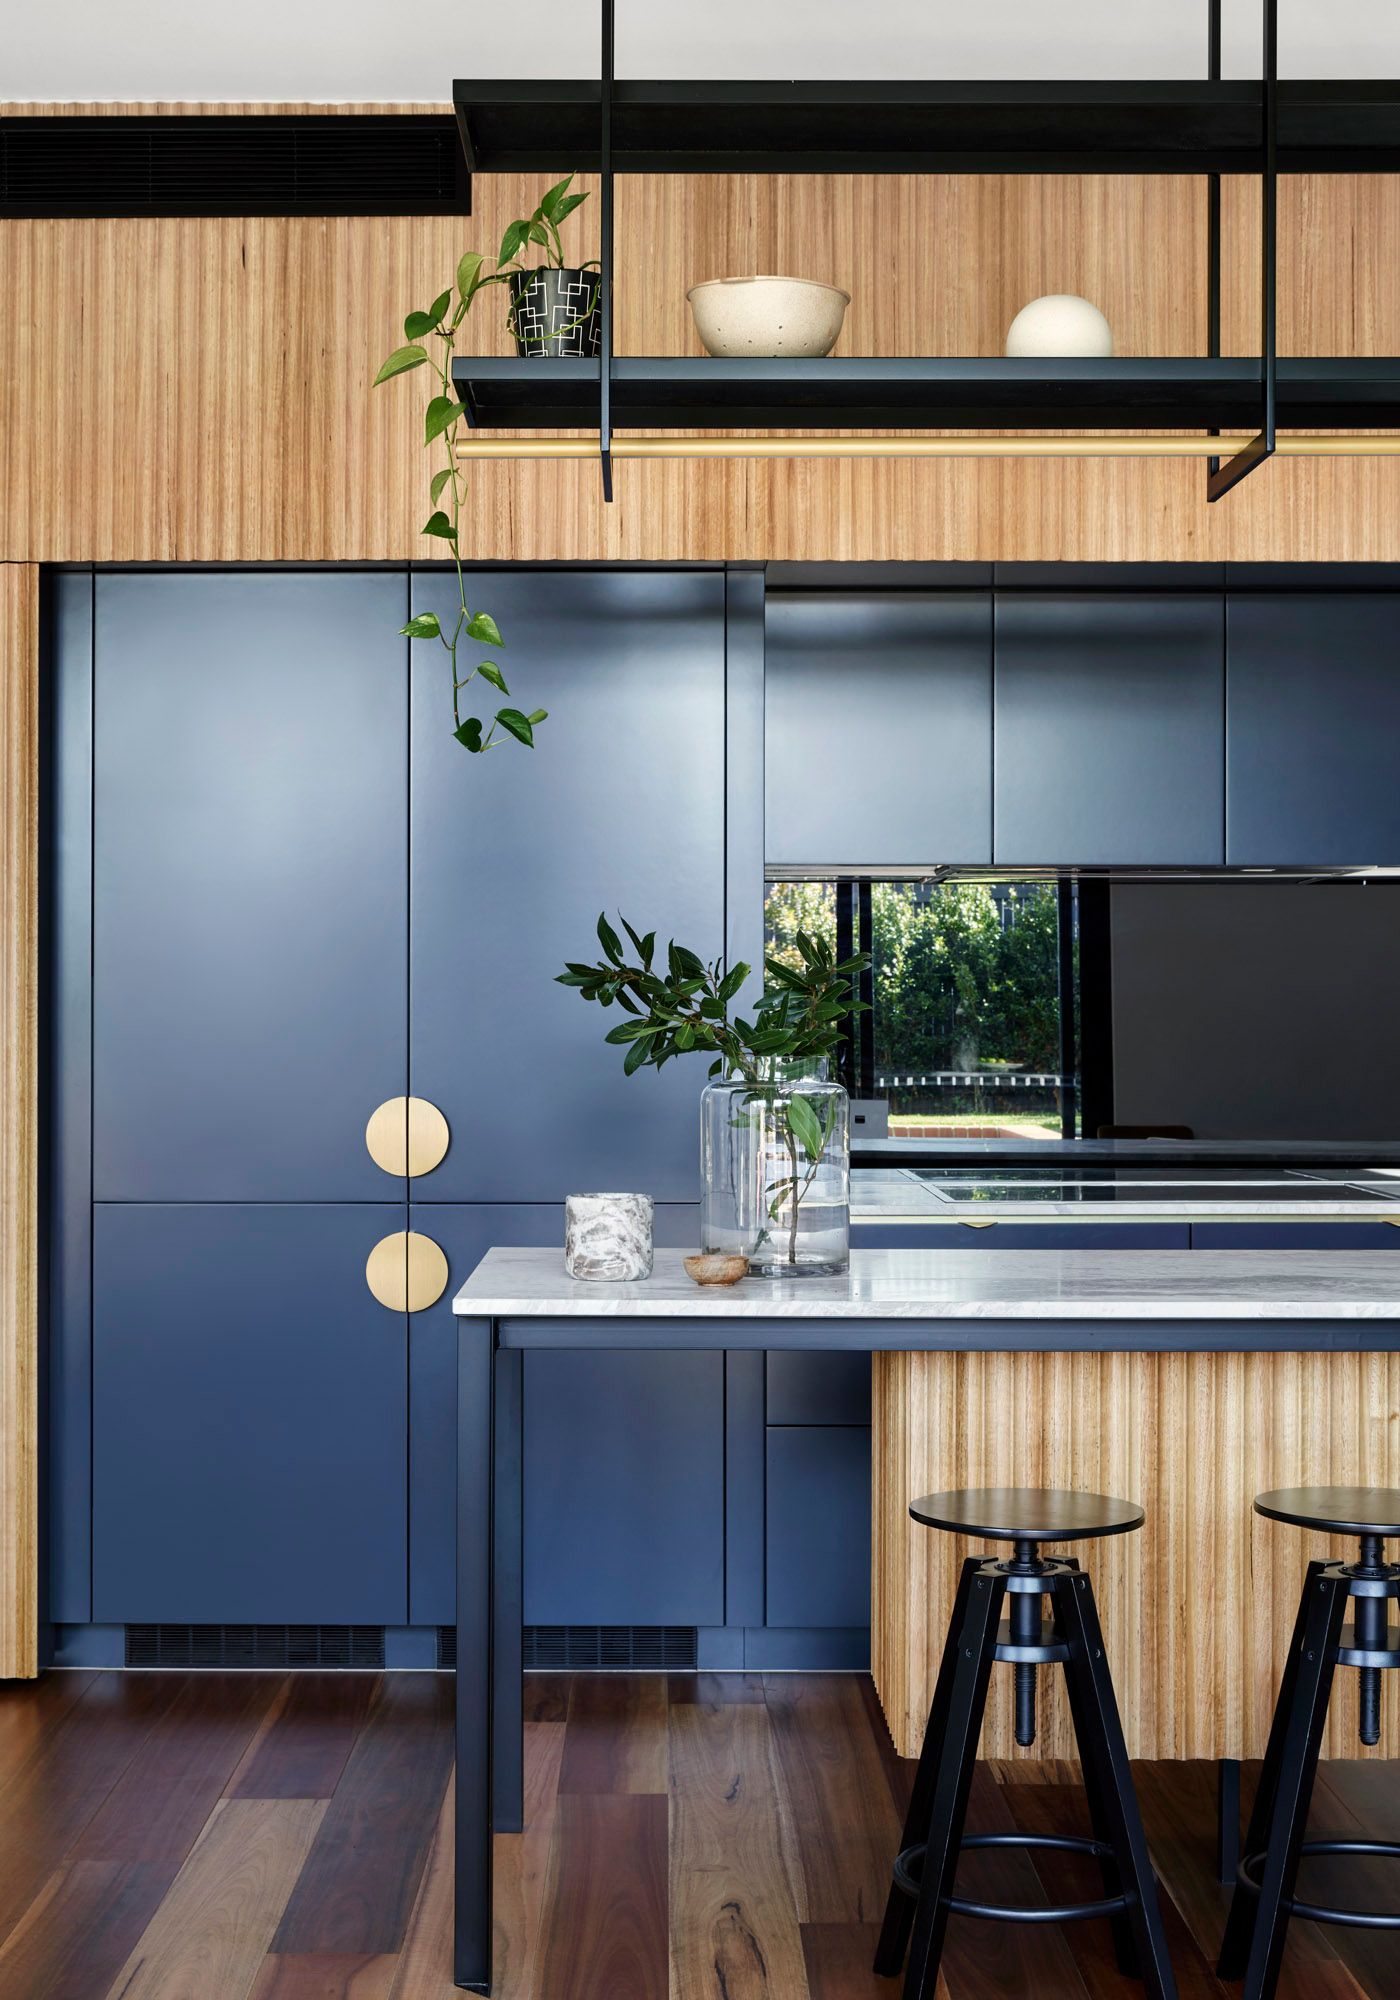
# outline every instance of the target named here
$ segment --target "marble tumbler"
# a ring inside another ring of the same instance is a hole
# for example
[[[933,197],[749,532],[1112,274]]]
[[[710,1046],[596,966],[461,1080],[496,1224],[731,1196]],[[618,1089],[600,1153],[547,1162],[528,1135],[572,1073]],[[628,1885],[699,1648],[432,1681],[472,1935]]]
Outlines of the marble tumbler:
[[[630,1281],[649,1277],[653,1267],[653,1202],[649,1196],[632,1193],[572,1194],[565,1199],[565,1265],[570,1278],[606,1281]]]

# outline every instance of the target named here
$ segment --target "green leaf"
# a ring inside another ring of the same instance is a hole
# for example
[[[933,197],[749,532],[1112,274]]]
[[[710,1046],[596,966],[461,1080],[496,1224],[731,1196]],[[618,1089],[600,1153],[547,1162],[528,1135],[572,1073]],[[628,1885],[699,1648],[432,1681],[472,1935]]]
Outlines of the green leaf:
[[[457,540],[457,532],[447,514],[441,511],[435,511],[424,526],[421,532],[426,535],[432,536],[452,542]]]
[[[810,1161],[817,1161],[824,1144],[824,1135],[819,1121],[811,1105],[805,1098],[794,1096],[787,1103],[787,1114],[790,1128]]]
[[[683,947],[676,947],[676,958],[681,971],[690,977],[703,977],[705,972],[704,964],[695,953]]]
[[[504,708],[496,713],[495,720],[513,736],[527,747],[533,747],[533,728],[529,718],[519,711],[512,708]]]
[[[415,616],[403,627],[399,629],[401,636],[407,636],[413,639],[440,637],[440,624],[437,614],[428,612]]]
[[[424,443],[430,444],[464,414],[462,406],[454,396],[438,396],[431,399],[425,412]]]
[[[478,612],[468,622],[466,626],[467,636],[476,642],[493,646],[500,646],[504,644],[500,631],[495,621],[488,613]]]
[[[415,311],[408,314],[404,322],[404,332],[407,340],[415,342],[432,329],[434,322],[428,313]]]
[[[536,725],[548,718],[548,711],[542,709],[531,712],[527,719],[532,725]]]
[[[613,964],[620,965],[624,962],[620,939],[607,921],[605,913],[600,913],[597,926],[597,934],[604,951]]]
[[[429,309],[430,325],[437,326],[442,320],[452,301],[452,292],[450,288],[441,293],[435,300]]]
[[[550,218],[557,229],[562,222],[578,207],[589,198],[586,193],[573,195],[562,201]]]
[[[509,691],[499,668],[493,662],[485,661],[478,664],[476,671],[505,695]]]
[[[647,1041],[638,1040],[628,1049],[624,1062],[624,1074],[631,1075],[652,1058]]]
[[[532,220],[528,228],[528,240],[548,248],[550,240],[548,233],[543,223]]]
[[[719,1000],[726,1003],[736,996],[748,977],[750,969],[747,964],[739,962],[724,977],[717,990]]]
[[[471,752],[476,753],[481,750],[483,724],[478,718],[470,717],[453,732],[455,739]]]
[[[441,495],[442,491],[453,475],[453,468],[449,467],[437,472],[430,483],[430,503],[435,506]]]
[[[518,220],[509,224],[503,236],[497,261],[498,266],[507,264],[516,258],[529,238],[530,225],[528,221]]]
[[[427,359],[425,349],[414,343],[399,348],[385,361],[376,375],[372,386],[376,386],[397,375],[422,365]]]
[[[551,219],[557,219],[557,208],[571,185],[574,176],[571,172],[567,177],[548,189],[542,197],[537,212]]]
[[[479,283],[479,275],[484,259],[481,253],[467,252],[460,258],[457,268],[456,279],[459,295],[464,303],[469,303]]]

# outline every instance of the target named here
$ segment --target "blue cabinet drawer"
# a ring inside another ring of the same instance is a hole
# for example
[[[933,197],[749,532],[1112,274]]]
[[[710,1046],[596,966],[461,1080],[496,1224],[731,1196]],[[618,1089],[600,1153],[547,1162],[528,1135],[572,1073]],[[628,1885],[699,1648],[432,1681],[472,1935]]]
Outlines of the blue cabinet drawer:
[[[785,1350],[766,1355],[766,1421],[771,1426],[812,1425],[869,1425],[871,1418],[871,1358],[865,1353],[820,1354]]]
[[[766,1622],[770,1627],[865,1627],[870,1620],[871,1434],[865,1427],[773,1427],[767,1431]]]
[[[1318,1222],[1256,1222],[1194,1224],[1191,1231],[1193,1249],[1391,1250],[1400,1248],[1400,1227],[1384,1221],[1348,1223]],[[1400,1222],[1400,1203],[1397,1204],[1397,1222]]]

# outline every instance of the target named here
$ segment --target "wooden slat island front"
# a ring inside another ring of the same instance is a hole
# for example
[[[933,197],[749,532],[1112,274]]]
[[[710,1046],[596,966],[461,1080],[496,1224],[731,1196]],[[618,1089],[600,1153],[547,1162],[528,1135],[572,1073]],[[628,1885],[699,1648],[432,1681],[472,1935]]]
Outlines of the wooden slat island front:
[[[699,1290],[683,1273],[678,1252],[659,1252],[651,1280],[624,1286],[569,1281],[557,1251],[494,1249],[459,1291],[457,1979],[474,1991],[490,1991],[491,1835],[521,1827],[521,1363],[525,1349],[867,1350],[875,1357],[872,1672],[899,1750],[917,1748],[961,1546],[907,1521],[909,1498],[934,1488],[1002,1482],[1092,1488],[1143,1502],[1145,1529],[1090,1554],[1131,1754],[1145,1757],[1258,1755],[1288,1621],[1315,1540],[1253,1519],[1253,1493],[1281,1482],[1400,1483],[1400,1268],[1391,1252],[1016,1251],[968,1257],[934,1251],[856,1251],[848,1277]],[[1340,1687],[1332,1744],[1356,1755],[1352,1689]],[[1060,1715],[1049,1697],[1036,1757],[1068,1753]],[[1012,1752],[1001,1705],[989,1710],[986,1755]],[[1376,1754],[1397,1754],[1394,1714]]]

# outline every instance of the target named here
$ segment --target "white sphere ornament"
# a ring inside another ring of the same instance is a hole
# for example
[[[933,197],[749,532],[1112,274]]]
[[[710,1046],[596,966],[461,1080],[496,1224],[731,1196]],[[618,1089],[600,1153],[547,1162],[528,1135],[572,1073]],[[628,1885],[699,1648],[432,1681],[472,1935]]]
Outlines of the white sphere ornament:
[[[1055,294],[1038,298],[1021,309],[1012,322],[1006,338],[1005,356],[1020,358],[1083,357],[1110,357],[1114,352],[1111,326],[1100,310],[1089,301],[1076,295]]]

